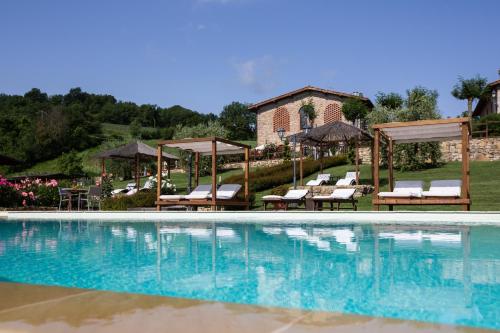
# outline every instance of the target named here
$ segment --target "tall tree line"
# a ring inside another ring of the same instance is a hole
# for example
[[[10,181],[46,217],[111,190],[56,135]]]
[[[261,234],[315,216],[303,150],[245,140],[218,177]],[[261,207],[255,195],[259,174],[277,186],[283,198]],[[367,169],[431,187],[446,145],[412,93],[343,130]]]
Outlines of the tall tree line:
[[[128,125],[134,122],[141,126],[145,126],[172,130],[163,132],[167,136],[171,136],[176,126],[181,125],[191,126],[208,122],[218,118],[213,114],[203,114],[190,110],[178,105],[166,108],[148,104],[138,105],[132,102],[119,101],[111,95],[101,95],[84,92],[79,88],[74,88],[64,95],[54,95],[50,96],[39,89],[35,88],[22,95],[14,95],[0,94],[0,152],[25,161],[26,166],[41,161],[53,158],[71,150],[82,150],[99,144],[104,138],[101,127],[101,123],[105,122]]]

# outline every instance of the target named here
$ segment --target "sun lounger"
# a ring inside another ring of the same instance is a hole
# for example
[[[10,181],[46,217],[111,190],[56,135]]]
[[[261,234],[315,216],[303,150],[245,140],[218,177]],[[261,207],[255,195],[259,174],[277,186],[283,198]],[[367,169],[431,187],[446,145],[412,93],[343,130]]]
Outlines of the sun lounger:
[[[346,172],[346,176],[343,178],[338,180],[336,183],[337,186],[348,186],[356,184],[356,172]]]
[[[354,198],[355,189],[335,189],[330,195],[322,196],[315,196],[312,198],[314,202],[315,210],[321,210],[324,202],[330,203],[330,209],[333,210],[333,204],[336,203],[337,205],[337,210],[341,210],[340,203],[352,203],[352,210],[357,210],[357,202]]]
[[[308,186],[319,186],[323,184],[324,183],[329,183],[330,179],[330,174],[318,174],[316,179],[310,180],[305,184]]]
[[[423,194],[423,181],[396,181],[394,189],[392,192],[381,192],[377,194],[381,198],[421,198]]]
[[[186,195],[163,195],[159,196],[160,200],[167,200],[174,201],[181,200],[186,199],[184,200],[199,199],[207,199],[210,193],[211,193],[212,187],[211,185],[198,185],[190,194]]]
[[[306,189],[297,189],[295,190],[289,190],[284,196],[274,195],[267,195],[262,198],[264,205],[264,210],[266,210],[269,203],[283,203],[286,211],[289,204],[294,203],[300,204],[305,202],[305,198],[309,191]]]
[[[121,193],[127,193],[132,190],[135,189],[136,185],[135,183],[128,183],[125,188],[121,189],[116,189],[112,191],[112,194],[113,196]]]
[[[423,191],[422,194],[425,197],[450,197],[457,198],[461,196],[461,187],[462,183],[461,180],[435,180],[431,182],[430,187],[428,191]]]

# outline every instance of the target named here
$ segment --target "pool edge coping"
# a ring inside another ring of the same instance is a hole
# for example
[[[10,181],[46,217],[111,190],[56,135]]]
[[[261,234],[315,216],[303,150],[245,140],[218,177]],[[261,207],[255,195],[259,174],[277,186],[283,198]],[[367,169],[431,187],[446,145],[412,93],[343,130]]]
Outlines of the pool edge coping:
[[[108,212],[96,211],[73,211],[69,212],[53,211],[32,211],[28,212],[22,211],[0,212],[0,221],[33,220],[73,220],[145,222],[145,221],[164,222],[172,221],[179,222],[189,221],[223,223],[231,222],[238,223],[264,223],[268,222],[275,223],[279,222],[294,223],[357,223],[398,224],[447,224],[451,223],[457,224],[478,225],[476,224],[500,225],[500,212],[489,211],[477,212],[417,211],[379,212],[369,211],[343,212],[319,211],[315,212],[293,211],[223,211],[214,212],[212,211],[180,212],[132,211],[112,211]]]

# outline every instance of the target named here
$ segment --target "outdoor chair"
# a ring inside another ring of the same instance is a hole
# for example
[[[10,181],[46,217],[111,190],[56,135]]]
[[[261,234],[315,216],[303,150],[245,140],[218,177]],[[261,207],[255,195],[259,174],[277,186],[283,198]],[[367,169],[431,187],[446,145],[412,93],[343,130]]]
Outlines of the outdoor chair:
[[[310,191],[306,189],[295,189],[293,190],[289,190],[284,196],[274,195],[267,195],[262,198],[264,205],[264,210],[266,210],[269,203],[277,204],[280,203],[284,205],[284,209],[287,210],[289,204],[294,203],[298,205],[305,203],[306,196]]]
[[[316,179],[310,180],[305,184],[308,186],[319,186],[325,183],[329,183],[330,181],[330,174],[318,174]]]
[[[101,210],[101,188],[97,186],[91,186],[88,191],[84,193],[80,193],[79,196],[78,200],[79,204],[78,203],[79,210],[82,206],[83,202],[85,202],[88,210],[92,209],[93,210],[95,206],[93,205],[97,205],[98,210]]]
[[[356,172],[346,172],[346,176],[343,178],[339,179],[336,183],[337,186],[346,186],[355,185],[356,183]]]
[[[423,181],[396,181],[394,189],[392,192],[381,192],[377,195],[382,198],[421,198],[423,195]]]
[[[70,202],[71,200],[79,198],[77,194],[71,194],[71,193],[68,188],[63,188],[59,187],[58,189],[59,195],[59,210],[61,210],[63,204],[65,201],[69,208]]]
[[[423,191],[422,194],[425,197],[451,197],[456,198],[461,196],[461,187],[462,183],[461,180],[435,180],[431,182],[430,187],[428,191]]]
[[[355,212],[357,209],[357,201],[354,197],[355,189],[335,189],[330,195],[320,196],[315,196],[312,198],[314,202],[314,210],[322,210],[323,203],[330,203],[330,210],[333,210],[333,204],[336,203],[337,205],[337,210],[341,210],[340,203],[348,203],[352,204],[352,208]]]

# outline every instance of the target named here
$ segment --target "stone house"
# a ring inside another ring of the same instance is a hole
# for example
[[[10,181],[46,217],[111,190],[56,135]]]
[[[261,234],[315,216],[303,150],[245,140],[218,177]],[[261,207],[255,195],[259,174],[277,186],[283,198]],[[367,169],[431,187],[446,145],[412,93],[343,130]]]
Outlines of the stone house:
[[[482,117],[491,114],[496,114],[500,113],[500,80],[498,80],[488,84],[488,88],[491,90],[491,94],[485,98],[481,98],[476,107],[473,113],[473,117]]]
[[[351,94],[308,86],[306,87],[296,90],[250,105],[249,109],[257,114],[257,146],[272,143],[279,145],[281,141],[278,135],[278,129],[282,128],[286,131],[286,136],[301,132],[306,124],[311,125],[314,127],[337,121],[343,121],[349,123],[342,114],[342,106],[346,99],[353,98],[362,99],[370,109],[374,108],[372,102],[367,98],[358,93]],[[312,101],[317,116],[312,124],[308,124],[308,119],[302,107]]]

